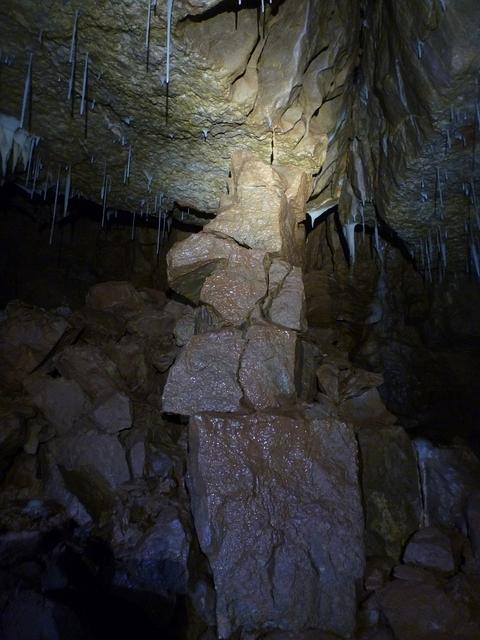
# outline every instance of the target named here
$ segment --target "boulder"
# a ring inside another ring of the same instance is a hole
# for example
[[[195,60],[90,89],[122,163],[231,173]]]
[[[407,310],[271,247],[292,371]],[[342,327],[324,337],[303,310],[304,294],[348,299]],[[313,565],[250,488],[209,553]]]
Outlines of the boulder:
[[[195,319],[196,315],[194,309],[191,309],[189,313],[187,313],[182,316],[175,322],[174,329],[174,335],[177,346],[184,346],[190,339],[195,333]]]
[[[27,430],[25,417],[15,410],[14,406],[4,400],[0,406],[0,472],[7,469],[11,461],[24,445],[27,438]]]
[[[86,306],[97,310],[106,311],[123,307],[130,308],[134,308],[143,304],[142,297],[131,283],[124,281],[110,281],[108,282],[100,283],[93,286],[88,292],[86,296]]]
[[[469,496],[466,513],[467,517],[467,523],[468,535],[474,556],[478,564],[480,565],[480,492],[477,491]]]
[[[49,452],[60,470],[67,489],[78,498],[92,516],[97,519],[105,512],[109,511],[113,508],[114,494],[121,484],[130,480],[130,473],[124,450],[120,443],[115,435],[100,432],[86,424],[83,428],[55,439],[48,443]]]
[[[202,414],[191,417],[189,437],[188,482],[195,525],[202,550],[210,562],[217,595],[217,621],[219,638],[226,638],[241,627],[246,632],[276,629],[295,632],[310,628],[329,630],[346,636],[354,631],[356,610],[356,587],[363,575],[363,517],[358,480],[358,466],[356,442],[352,430],[343,423],[315,418],[293,417],[265,413],[249,415]]]
[[[77,421],[91,410],[91,402],[86,394],[75,380],[71,380],[60,377],[55,378],[44,374],[35,374],[24,380],[24,385],[34,404],[43,414],[59,434],[63,434],[69,431]]]
[[[269,298],[266,305],[266,316],[274,323],[285,328],[299,331],[306,330],[305,309],[306,303],[301,269],[297,267],[291,267],[282,261],[274,261],[270,267],[269,276]],[[285,274],[285,267],[289,270]],[[284,274],[282,278],[280,274]]]
[[[61,374],[68,380],[75,380],[89,397],[92,403],[93,409],[92,415],[98,427],[105,431],[112,433],[131,427],[132,417],[131,403],[123,388],[122,381],[116,366],[110,359],[97,348],[89,345],[75,345],[67,348],[60,354],[56,361],[56,365]]]
[[[241,245],[249,248],[260,249],[273,255],[283,258],[294,264],[296,255],[295,246],[295,214],[289,211],[288,202],[286,195],[287,183],[271,165],[258,159],[247,152],[235,152],[232,158],[232,176],[229,195],[224,201],[217,216],[204,227],[205,231],[232,238]]]
[[[421,529],[414,534],[406,546],[403,556],[403,562],[424,568],[448,574],[454,573],[456,566],[452,545],[449,536],[438,529],[433,527]]]
[[[402,580],[395,580],[386,586],[380,593],[380,607],[397,640],[476,640],[479,636],[479,627],[474,623],[470,622],[467,611],[445,592],[440,586],[421,582],[409,582]]]
[[[480,461],[473,451],[467,447],[462,445],[448,446],[438,446],[423,438],[414,440],[417,454],[419,468],[424,496],[425,520],[427,525],[451,528],[456,527],[461,530],[465,530],[465,510],[469,495],[477,490],[480,485]]]
[[[46,311],[17,302],[6,305],[6,319],[0,322],[0,382],[9,387],[18,387],[24,378],[38,366],[54,348],[69,327],[68,322],[62,317]]]
[[[368,555],[387,556],[395,561],[399,560],[406,541],[420,526],[422,507],[415,450],[404,428],[385,425],[384,426],[362,427],[357,433],[362,462],[362,486],[366,520],[366,550]]]
[[[231,254],[237,252],[239,247],[233,240],[218,237],[212,234],[201,232],[193,235],[174,245],[167,255],[167,274],[170,287],[175,291],[196,304],[199,302],[200,294],[205,279],[218,268],[225,267]]]
[[[137,335],[141,338],[154,338],[163,337],[172,334],[175,323],[175,317],[167,311],[153,307],[145,306],[129,319],[126,326],[127,332]]]
[[[160,594],[166,596],[173,593],[180,594],[186,594],[189,574],[188,569],[188,563],[190,544],[190,535],[185,526],[180,512],[176,505],[167,503],[161,506],[156,514],[154,524],[142,531],[132,547],[128,538],[126,544],[115,549],[116,561],[116,570],[114,578],[115,586],[131,589],[133,584],[137,591]]]
[[[246,400],[256,409],[263,409],[271,407],[277,407],[286,402],[294,400],[296,393],[296,351],[297,337],[295,332],[281,329],[266,323],[249,326],[246,335],[246,343],[240,363],[239,378]]]
[[[224,329],[194,336],[184,348],[170,370],[163,394],[162,405],[165,412],[189,415],[204,411],[235,411],[239,409],[242,392],[237,376],[240,358],[244,345],[244,341],[240,331],[233,329]]]
[[[267,295],[267,276],[266,269],[267,257],[264,251],[240,249],[230,256],[226,268],[218,269],[212,274],[206,278],[201,291],[200,298],[201,302],[211,307],[224,324],[240,326],[247,320],[256,304]]]

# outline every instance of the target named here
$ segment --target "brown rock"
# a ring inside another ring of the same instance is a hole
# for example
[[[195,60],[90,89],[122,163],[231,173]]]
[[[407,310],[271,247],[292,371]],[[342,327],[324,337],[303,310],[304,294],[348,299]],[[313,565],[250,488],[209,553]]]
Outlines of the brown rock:
[[[269,301],[267,304],[267,316],[274,323],[288,329],[302,331],[306,329],[305,310],[306,303],[301,269],[296,267],[291,268],[278,283],[279,276],[284,267],[272,264],[269,275]]]
[[[444,573],[452,573],[457,569],[450,539],[447,535],[438,529],[431,527],[418,530],[412,537],[406,547],[403,557],[403,562]]]
[[[205,279],[200,296],[200,301],[210,306],[224,323],[235,326],[240,326],[246,321],[256,304],[267,295],[266,256],[264,252],[256,250],[239,249],[229,257],[227,268],[220,269]]]
[[[191,309],[190,312],[185,314],[179,318],[176,322],[174,326],[174,333],[175,339],[177,346],[184,346],[190,339],[195,333],[195,313],[194,309]]]
[[[241,626],[246,632],[277,627],[294,632],[309,628],[326,629],[346,636],[354,630],[356,608],[355,585],[363,573],[363,517],[357,475],[358,469],[356,443],[352,430],[342,423],[269,414],[220,416],[204,414],[191,418],[188,470],[194,520],[201,546],[210,563],[217,593],[217,620],[219,637],[227,637]]]
[[[240,365],[239,378],[246,399],[255,409],[264,409],[270,407],[276,407],[295,398],[296,390],[295,380],[296,372],[296,345],[297,337],[295,333],[266,324],[260,324],[249,327],[246,336],[246,344]]]
[[[60,435],[70,430],[77,421],[91,410],[91,402],[78,383],[74,380],[69,380],[61,377],[55,378],[41,374],[36,374],[24,380],[24,386],[36,407],[41,410],[44,415]]]
[[[238,250],[238,245],[230,239],[220,238],[212,234],[201,232],[193,235],[184,240],[175,244],[167,255],[167,269],[168,281],[172,289],[197,304],[199,300],[201,289],[206,278],[218,268],[226,266],[230,255]]]
[[[420,527],[422,507],[416,458],[414,448],[405,430],[399,426],[377,426],[359,428],[357,435],[362,461],[362,484],[366,521],[366,550],[369,555],[387,556],[398,562],[407,539]]]
[[[204,411],[235,411],[239,409],[242,392],[237,377],[240,358],[244,344],[240,331],[232,329],[224,329],[219,331],[194,336],[185,347],[170,370],[162,397],[163,411],[177,414],[190,415]]]
[[[17,302],[8,304],[6,310],[7,318],[0,325],[0,382],[10,387],[18,387],[22,380],[38,366],[52,350],[66,331],[69,325],[65,319],[52,313]]]
[[[468,632],[462,634],[462,626],[465,631],[465,612],[438,586],[418,582],[414,583],[401,580],[395,580],[385,587],[380,594],[380,601],[381,609],[395,635],[398,640],[452,640],[456,639],[474,640],[479,636]]]
[[[109,433],[113,433],[130,427],[132,419],[131,402],[122,389],[122,382],[115,364],[95,347],[87,345],[76,345],[67,348],[61,353],[56,361],[57,368],[66,379],[76,381],[91,399],[93,406],[92,416],[99,427]]]
[[[175,319],[171,314],[164,310],[146,306],[132,317],[128,321],[126,328],[129,333],[137,335],[143,338],[154,338],[161,337],[173,334]]]
[[[469,495],[477,490],[480,485],[480,461],[473,451],[465,446],[437,446],[425,439],[416,439],[415,443],[422,483],[422,489],[425,494],[425,514],[427,525],[451,528],[455,527],[460,528],[464,526],[466,505]]]
[[[106,311],[120,307],[137,307],[143,303],[142,298],[131,283],[124,281],[111,281],[94,285],[88,292],[86,298],[86,305],[93,309]]]

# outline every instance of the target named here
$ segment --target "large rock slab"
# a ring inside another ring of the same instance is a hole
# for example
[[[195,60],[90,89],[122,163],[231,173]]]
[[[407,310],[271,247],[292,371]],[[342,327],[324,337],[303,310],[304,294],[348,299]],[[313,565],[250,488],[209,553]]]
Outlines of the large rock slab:
[[[242,392],[237,375],[244,342],[240,331],[233,329],[224,329],[193,336],[183,349],[170,371],[164,390],[162,400],[163,411],[177,414],[190,415],[204,411],[235,411],[239,409]]]
[[[296,357],[297,337],[295,332],[281,329],[269,324],[259,324],[250,326],[246,334],[246,345],[241,361],[239,373],[239,380],[244,392],[246,401],[256,409],[264,409],[270,407],[277,407],[286,402],[294,400],[296,393]]]
[[[226,268],[218,270],[206,279],[201,290],[200,301],[210,306],[223,322],[235,326],[240,326],[246,321],[258,302],[262,300],[267,294],[267,275],[266,268],[267,258],[265,252],[257,250],[249,250],[241,249],[234,252],[230,257]]]
[[[227,638],[241,626],[246,631],[277,629],[296,631],[310,628],[330,630],[343,635],[351,633],[355,627],[356,586],[363,573],[363,516],[358,480],[357,449],[353,431],[343,423],[319,419],[265,414],[223,416],[204,414],[191,418],[188,466],[190,492],[195,524],[201,547],[211,566],[217,594],[218,637]]]
[[[402,427],[386,426],[361,427],[357,434],[362,460],[362,486],[366,519],[366,553],[372,556],[388,556],[398,562],[405,543],[412,533],[420,527],[422,506],[419,481],[415,451],[410,439]]]
[[[237,152],[233,154],[229,197],[224,199],[223,205],[215,218],[204,227],[207,232],[214,232],[232,238],[241,245],[251,248],[260,249],[293,262],[295,258],[295,215],[290,212],[285,191],[289,185],[272,166],[245,152]]]

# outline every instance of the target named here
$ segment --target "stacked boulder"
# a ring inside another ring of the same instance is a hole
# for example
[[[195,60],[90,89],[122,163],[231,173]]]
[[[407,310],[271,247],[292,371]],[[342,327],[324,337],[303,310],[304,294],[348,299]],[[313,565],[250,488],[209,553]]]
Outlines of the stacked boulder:
[[[363,516],[358,475],[358,451],[353,429],[338,417],[325,415],[319,407],[301,402],[310,383],[301,374],[302,343],[306,326],[298,226],[309,193],[310,183],[296,168],[276,168],[242,152],[233,157],[229,191],[216,218],[198,233],[172,247],[167,259],[170,287],[198,306],[190,325],[191,337],[187,339],[183,320],[175,334],[181,334],[184,347],[170,371],[163,393],[163,411],[189,417],[188,481],[197,536],[212,570],[216,594],[217,637],[226,638],[239,631],[245,639],[277,629],[299,634],[311,628],[348,636],[355,628],[357,597],[364,567]]]

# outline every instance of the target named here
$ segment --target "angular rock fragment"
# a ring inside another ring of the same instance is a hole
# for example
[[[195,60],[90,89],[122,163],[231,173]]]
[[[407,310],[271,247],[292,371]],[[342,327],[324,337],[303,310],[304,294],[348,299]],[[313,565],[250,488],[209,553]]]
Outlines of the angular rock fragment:
[[[240,331],[232,329],[223,329],[218,331],[206,333],[192,337],[179,356],[169,373],[162,400],[163,411],[177,414],[190,415],[204,411],[235,411],[239,409],[242,392],[237,376],[239,364],[244,342]]]
[[[245,152],[233,153],[231,191],[229,197],[224,199],[223,206],[215,218],[204,227],[205,232],[214,232],[232,238],[241,245],[251,248],[259,249],[293,262],[295,257],[295,217],[289,211],[287,198],[285,194],[287,183],[271,165],[259,160],[254,156]]]
[[[257,324],[249,327],[246,334],[246,344],[240,364],[239,379],[247,402],[251,404],[255,409],[262,409],[279,406],[283,403],[291,401],[296,397],[296,353],[297,337],[294,332],[281,329],[269,324]]]
[[[56,361],[57,368],[66,379],[76,381],[87,394],[92,402],[93,408],[92,416],[99,427],[103,430],[112,433],[130,428],[132,419],[131,404],[129,397],[122,390],[122,382],[115,364],[107,357],[94,347],[86,345],[76,345],[67,348],[59,356]]]
[[[438,529],[429,526],[416,532],[406,546],[403,558],[404,563],[421,567],[425,569],[434,570],[444,573],[454,573],[456,566],[455,560],[450,539],[447,535]]]
[[[41,374],[36,374],[24,380],[24,385],[36,407],[41,410],[44,415],[59,434],[63,434],[70,430],[77,421],[91,410],[91,402],[86,394],[75,380],[69,380],[61,377],[55,378]]]
[[[224,323],[235,326],[240,326],[246,321],[257,303],[263,299],[267,293],[266,254],[262,251],[240,249],[230,256],[226,268],[218,269],[211,275],[206,278],[200,294],[200,302],[210,306]]]
[[[315,418],[289,417],[276,414],[222,415],[203,414],[191,418],[188,470],[194,520],[201,547],[211,566],[217,594],[218,637],[227,638],[240,627],[248,631],[276,628],[294,632],[309,628],[326,629],[344,635],[351,633],[355,625],[356,601],[356,585],[363,575],[363,517],[357,473],[358,469],[356,442],[352,430],[343,423]]]
[[[357,435],[362,461],[362,484],[366,521],[366,551],[369,556],[388,556],[398,562],[405,544],[410,535],[420,527],[422,508],[417,463],[414,448],[404,428],[386,425],[377,426],[363,427],[358,430]]]
[[[289,268],[287,273],[280,279],[282,272],[284,273],[284,263],[280,266],[276,260],[277,264],[272,263],[269,274],[269,300],[266,305],[267,317],[274,323],[285,328],[300,331],[306,330],[305,309],[306,302],[301,269],[297,267]]]
[[[480,484],[480,462],[472,450],[465,446],[437,446],[425,439],[416,439],[415,443],[424,499],[426,523],[431,526],[450,527],[456,527],[461,529],[465,521],[465,514],[468,497],[473,492],[477,491]]]
[[[168,281],[171,288],[196,304],[199,300],[201,289],[206,278],[217,269],[226,265],[231,254],[238,251],[238,245],[232,240],[218,237],[212,234],[201,232],[192,235],[185,240],[175,244],[167,255],[167,269]]]
[[[86,298],[86,305],[93,309],[106,311],[120,307],[134,308],[143,304],[143,299],[131,283],[124,281],[111,281],[100,283],[93,286],[88,292]]]
[[[65,319],[52,313],[17,302],[11,302],[6,309],[7,318],[0,323],[0,382],[10,387],[18,387],[22,380],[38,366],[56,345],[69,326]]]

